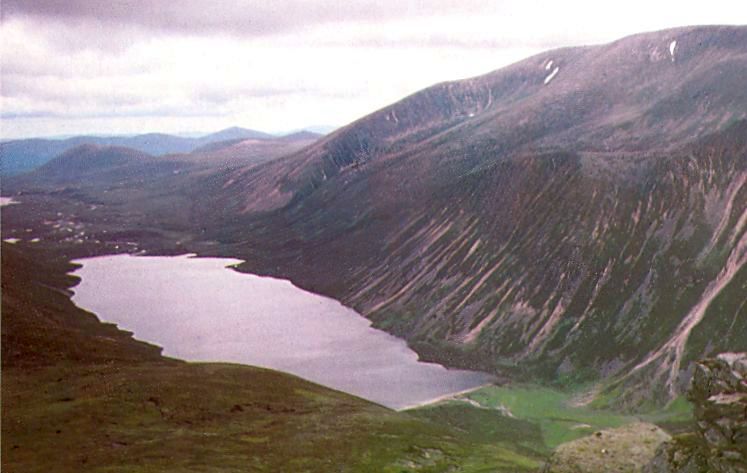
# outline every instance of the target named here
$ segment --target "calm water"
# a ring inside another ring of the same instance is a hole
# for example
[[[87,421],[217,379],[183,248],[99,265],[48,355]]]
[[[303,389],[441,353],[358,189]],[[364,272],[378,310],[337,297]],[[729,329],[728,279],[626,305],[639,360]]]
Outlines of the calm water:
[[[83,266],[74,273],[83,279],[74,289],[73,301],[79,306],[97,314],[102,318],[134,333],[137,338],[163,346],[165,355],[192,361],[225,361],[257,365],[289,372],[324,385],[369,399],[392,408],[411,406],[488,383],[493,378],[483,373],[447,369],[437,364],[417,362],[417,356],[402,340],[370,327],[368,320],[334,300],[301,290],[288,281],[240,273],[229,268],[241,261],[232,259],[177,257],[140,257],[117,255],[77,260]]]

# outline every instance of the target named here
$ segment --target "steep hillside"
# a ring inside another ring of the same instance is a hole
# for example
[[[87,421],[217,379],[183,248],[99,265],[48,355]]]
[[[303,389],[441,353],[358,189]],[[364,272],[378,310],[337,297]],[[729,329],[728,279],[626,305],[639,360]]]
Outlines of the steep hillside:
[[[200,211],[224,209],[222,214],[210,214],[208,235],[249,260],[247,269],[286,276],[307,287],[339,298],[372,318],[377,325],[407,338],[422,354],[448,363],[527,372],[554,380],[575,382],[613,379],[619,382],[609,394],[638,404],[644,399],[668,399],[680,393],[693,360],[717,351],[746,348],[747,227],[747,95],[739,83],[747,73],[747,27],[702,27],[638,35],[603,46],[564,49],[545,53],[479,78],[434,86],[345,127],[306,149],[262,167],[238,171],[207,187]]]
[[[416,176],[427,184],[439,183],[518,152],[535,153],[546,149],[603,153],[650,153],[656,150],[671,150],[747,116],[747,93],[739,84],[747,62],[747,30],[742,27],[705,27],[678,29],[632,36],[604,46],[562,49],[546,52],[481,77],[436,85],[359,120],[330,135],[296,157],[268,168],[265,172],[236,181],[237,191],[245,193],[248,210],[276,209],[288,203],[293,196],[302,195],[338,174],[355,175],[362,170],[389,161],[408,161],[421,167]]]

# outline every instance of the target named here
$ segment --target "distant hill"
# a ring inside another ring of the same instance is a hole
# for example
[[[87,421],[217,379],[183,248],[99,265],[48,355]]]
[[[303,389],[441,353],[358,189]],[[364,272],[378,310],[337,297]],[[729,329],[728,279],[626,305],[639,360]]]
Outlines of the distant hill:
[[[137,150],[120,146],[103,146],[91,144],[83,144],[68,150],[26,175],[17,177],[22,182],[75,183],[91,179],[108,181],[130,178],[146,173],[157,166],[173,166],[173,164]]]
[[[137,162],[141,162],[153,157],[149,155],[130,148],[111,146],[101,146],[85,144],[76,147],[62,154],[39,168],[40,174],[67,176],[77,176],[98,169],[123,166]]]
[[[243,139],[275,139],[276,137],[270,134],[238,127],[231,127],[218,132],[206,135],[196,139],[206,144],[207,143],[230,140]]]
[[[316,140],[320,138],[325,135],[320,133],[316,133],[311,131],[304,130],[302,131],[296,132],[285,135],[279,138],[285,141],[297,141]]]
[[[300,132],[289,135],[267,139],[237,139],[210,143],[197,149],[190,154],[174,157],[179,160],[215,168],[231,168],[253,166],[264,163],[295,152],[316,142],[322,135],[309,132]]]
[[[230,137],[223,140],[212,141],[193,150],[192,154],[213,152],[236,146],[243,142],[245,147],[251,144],[265,144],[269,146],[274,144],[287,146],[291,144],[296,144],[305,145],[310,144],[324,136],[323,134],[306,131],[306,130],[279,136],[268,135],[261,133],[262,136],[248,136]],[[231,136],[230,132],[222,136]],[[215,134],[210,137],[215,137],[219,134]]]
[[[152,133],[133,136],[112,136],[108,137],[88,136],[78,136],[65,139],[48,139],[36,138],[6,141],[0,144],[0,175],[7,176],[20,174],[33,170],[59,155],[81,144],[91,144],[103,146],[118,146],[131,148],[155,156],[179,153],[188,153],[212,143],[250,139],[257,140],[274,140],[279,137],[258,131],[237,127],[233,127],[199,137],[186,137],[157,133]],[[299,132],[289,136],[318,136],[322,136],[309,132]]]

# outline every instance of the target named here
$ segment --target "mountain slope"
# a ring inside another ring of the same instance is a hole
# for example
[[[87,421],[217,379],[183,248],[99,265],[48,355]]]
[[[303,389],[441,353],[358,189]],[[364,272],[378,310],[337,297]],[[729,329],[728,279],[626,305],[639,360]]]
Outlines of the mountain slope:
[[[368,116],[330,135],[292,162],[294,170],[290,173],[279,163],[266,171],[264,176],[275,176],[273,181],[250,187],[246,200],[257,210],[285,205],[292,196],[352,166],[358,168],[373,161],[428,159],[432,177],[440,177],[452,171],[468,172],[477,164],[524,149],[529,152],[545,149],[581,150],[588,152],[649,152],[674,148],[747,116],[747,92],[738,84],[747,61],[745,28],[737,27],[682,28],[634,36],[604,46],[563,49],[547,52],[481,77],[436,85]],[[262,198],[273,191],[284,198],[278,200]],[[256,179],[247,178],[248,183],[259,184]],[[676,47],[670,56],[669,49],[674,42]]]
[[[225,209],[206,218],[214,224],[208,234],[248,259],[247,269],[286,276],[305,287],[335,296],[373,319],[376,325],[407,338],[421,354],[447,363],[492,369],[518,369],[554,380],[578,381],[617,380],[614,395],[638,403],[642,398],[667,399],[680,393],[693,360],[717,351],[746,348],[747,316],[744,305],[747,211],[747,95],[740,82],[747,74],[747,27],[693,27],[639,35],[601,46],[563,49],[544,53],[482,77],[434,86],[359,120],[295,154],[260,167],[237,171],[206,190],[202,210]]]
[[[175,159],[203,164],[211,167],[234,168],[252,166],[270,161],[283,156],[291,154],[315,142],[320,137],[310,133],[300,133],[295,135],[269,139],[241,139],[224,141],[208,144],[197,149],[188,155],[180,155]]]

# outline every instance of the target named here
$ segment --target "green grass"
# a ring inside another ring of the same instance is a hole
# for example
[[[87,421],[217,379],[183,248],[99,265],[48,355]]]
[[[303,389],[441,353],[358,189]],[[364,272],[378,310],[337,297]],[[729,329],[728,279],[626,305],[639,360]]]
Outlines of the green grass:
[[[598,435],[591,435],[560,445],[548,462],[550,471],[554,473],[605,473],[609,472],[626,473],[640,473],[644,465],[648,464],[654,456],[657,449],[661,443],[670,439],[669,435],[661,429],[649,423],[641,423],[635,422],[621,427],[600,431]]]
[[[438,406],[459,405],[463,408],[478,412],[467,429],[472,432],[483,432],[487,429],[499,430],[505,428],[505,432],[514,432],[513,448],[526,447],[535,451],[547,453],[559,445],[585,436],[599,430],[617,427],[640,420],[656,424],[673,433],[688,430],[692,425],[693,420],[692,407],[684,397],[679,397],[664,408],[653,410],[637,415],[627,415],[589,405],[575,405],[573,402],[579,391],[565,391],[537,385],[525,384],[513,384],[511,385],[485,387],[470,393],[464,397],[479,403],[484,409],[476,408],[463,401],[451,401]],[[509,409],[514,418],[508,418],[495,411],[488,410],[502,407]],[[537,428],[538,435],[527,435],[533,426]],[[479,422],[491,422],[489,426],[479,426]],[[427,412],[435,408],[431,407],[417,410]],[[497,422],[495,417],[503,417],[505,421]],[[445,413],[441,413],[442,421],[449,416]],[[463,413],[463,422],[470,417]]]
[[[639,416],[644,420],[658,425],[673,435],[694,431],[696,428],[693,406],[684,396],[679,396],[663,408],[652,410]]]
[[[523,465],[529,468],[538,466],[536,460],[545,456],[546,451],[539,426],[534,423],[508,417],[496,410],[480,409],[463,402],[455,401],[449,401],[438,404],[414,409],[406,411],[414,417],[447,426],[461,433],[472,445],[485,445],[485,450],[494,449],[504,453],[491,455],[497,462],[494,466],[499,466],[506,461],[506,457],[513,458],[518,465]]]
[[[118,471],[123,472],[174,471],[227,472],[235,471],[382,472],[432,472],[529,471],[538,465],[538,455],[511,442],[511,430],[488,434],[463,430],[434,418],[395,412],[368,402],[282,373],[240,365],[176,363],[145,363],[137,365],[86,365],[65,364],[28,370],[12,368],[3,371],[2,469],[30,472]]]
[[[573,440],[604,428],[615,427],[631,422],[634,418],[609,411],[599,410],[588,407],[575,407],[570,404],[574,394],[545,387],[532,385],[487,386],[466,396],[486,407],[493,408],[504,406],[509,409],[516,419],[532,422],[539,426],[545,447],[551,449],[562,443]]]

